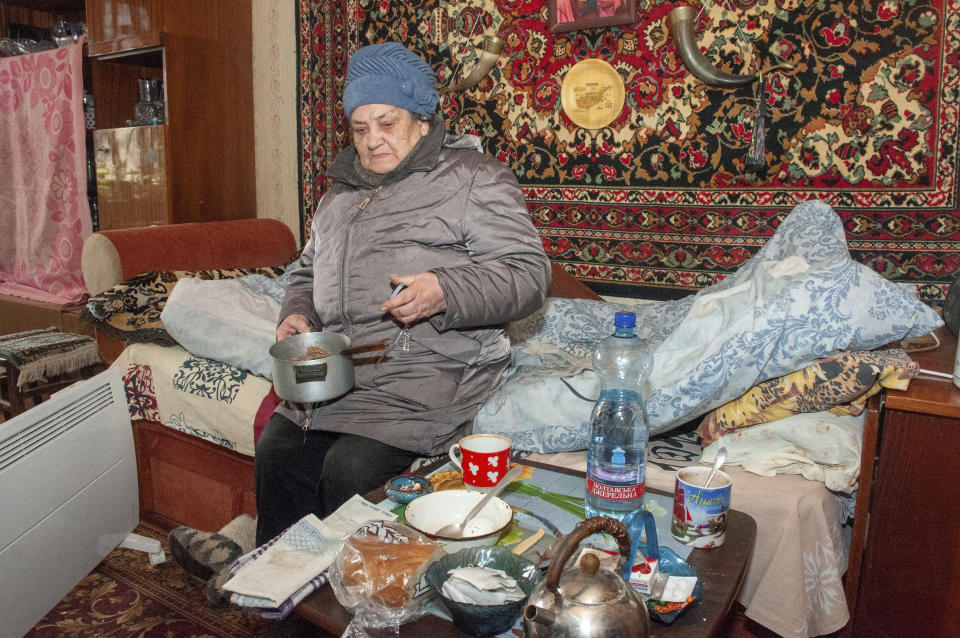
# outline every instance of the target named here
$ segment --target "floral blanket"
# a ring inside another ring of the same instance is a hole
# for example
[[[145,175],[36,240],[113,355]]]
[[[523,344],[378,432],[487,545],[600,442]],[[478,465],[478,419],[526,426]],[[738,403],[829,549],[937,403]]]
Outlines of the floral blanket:
[[[254,417],[271,387],[271,381],[221,362],[196,356],[177,346],[171,347],[145,343],[128,345],[112,365],[120,370],[124,382],[131,419],[156,421],[182,432],[204,439],[252,457],[254,451],[253,428]]]
[[[161,319],[167,300],[180,279],[189,277],[206,280],[221,280],[253,275],[274,278],[281,276],[284,271],[284,267],[265,267],[267,268],[206,270],[198,271],[152,271],[135,276],[89,299],[81,315],[83,319],[92,323],[105,335],[129,343],[155,343],[163,345],[177,345],[177,340],[169,334]]]
[[[637,314],[637,332],[652,354],[654,367],[642,386],[652,434],[669,432],[744,394],[756,384],[788,374],[842,352],[871,350],[908,337],[922,336],[943,324],[935,311],[849,256],[840,219],[827,204],[814,200],[795,207],[762,250],[734,275],[685,299],[629,305],[582,299],[551,299],[536,313],[507,327],[515,354],[510,376],[478,413],[474,429],[511,436],[515,448],[544,453],[583,449],[587,440],[587,421],[600,388],[589,359],[597,342],[612,332],[614,314],[620,310]]]

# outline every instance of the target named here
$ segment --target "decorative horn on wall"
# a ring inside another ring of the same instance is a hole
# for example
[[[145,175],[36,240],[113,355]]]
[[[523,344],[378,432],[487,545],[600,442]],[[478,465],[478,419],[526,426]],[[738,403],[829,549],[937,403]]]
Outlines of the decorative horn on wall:
[[[453,86],[438,90],[441,95],[462,91],[472,88],[478,84],[482,79],[488,75],[496,63],[505,45],[504,40],[497,36],[485,36],[483,42],[480,57],[476,65],[469,74],[460,82]]]
[[[758,74],[740,75],[732,74],[721,70],[710,63],[700,49],[695,37],[696,25],[696,15],[692,6],[678,6],[671,10],[668,16],[669,27],[682,61],[691,73],[697,78],[709,85],[730,88],[745,86],[757,80]]]

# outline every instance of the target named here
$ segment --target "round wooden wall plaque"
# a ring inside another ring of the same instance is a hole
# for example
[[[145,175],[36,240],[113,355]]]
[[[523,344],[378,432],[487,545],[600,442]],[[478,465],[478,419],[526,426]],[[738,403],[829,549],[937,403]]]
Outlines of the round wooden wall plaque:
[[[588,129],[600,129],[610,124],[621,114],[625,100],[624,82],[615,68],[604,60],[596,59],[586,59],[575,64],[566,74],[561,85],[561,104],[566,115],[578,126]]]

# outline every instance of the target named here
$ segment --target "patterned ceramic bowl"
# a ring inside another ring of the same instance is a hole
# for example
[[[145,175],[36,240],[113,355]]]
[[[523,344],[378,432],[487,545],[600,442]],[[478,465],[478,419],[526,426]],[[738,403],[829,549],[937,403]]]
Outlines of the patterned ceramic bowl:
[[[423,495],[433,492],[433,485],[428,479],[421,477],[403,475],[392,478],[385,484],[385,491],[389,499],[398,504],[404,505]]]
[[[493,636],[510,630],[519,618],[527,599],[496,605],[475,605],[453,601],[442,594],[442,586],[450,569],[471,566],[485,566],[502,570],[518,584],[528,597],[544,577],[535,564],[524,558],[513,554],[509,549],[499,546],[468,548],[443,556],[429,567],[425,578],[450,612],[455,625],[462,631],[472,636]]]

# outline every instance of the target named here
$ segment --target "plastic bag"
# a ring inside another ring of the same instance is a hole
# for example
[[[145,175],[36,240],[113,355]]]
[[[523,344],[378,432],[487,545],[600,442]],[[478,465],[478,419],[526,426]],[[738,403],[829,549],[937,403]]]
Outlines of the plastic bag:
[[[434,594],[423,578],[428,566],[445,553],[440,546],[407,526],[395,522],[372,521],[365,524],[347,539],[330,568],[330,582],[337,599],[354,617],[343,634],[344,638],[358,638],[373,635],[382,635],[385,630],[397,632],[400,625],[424,615]]]

